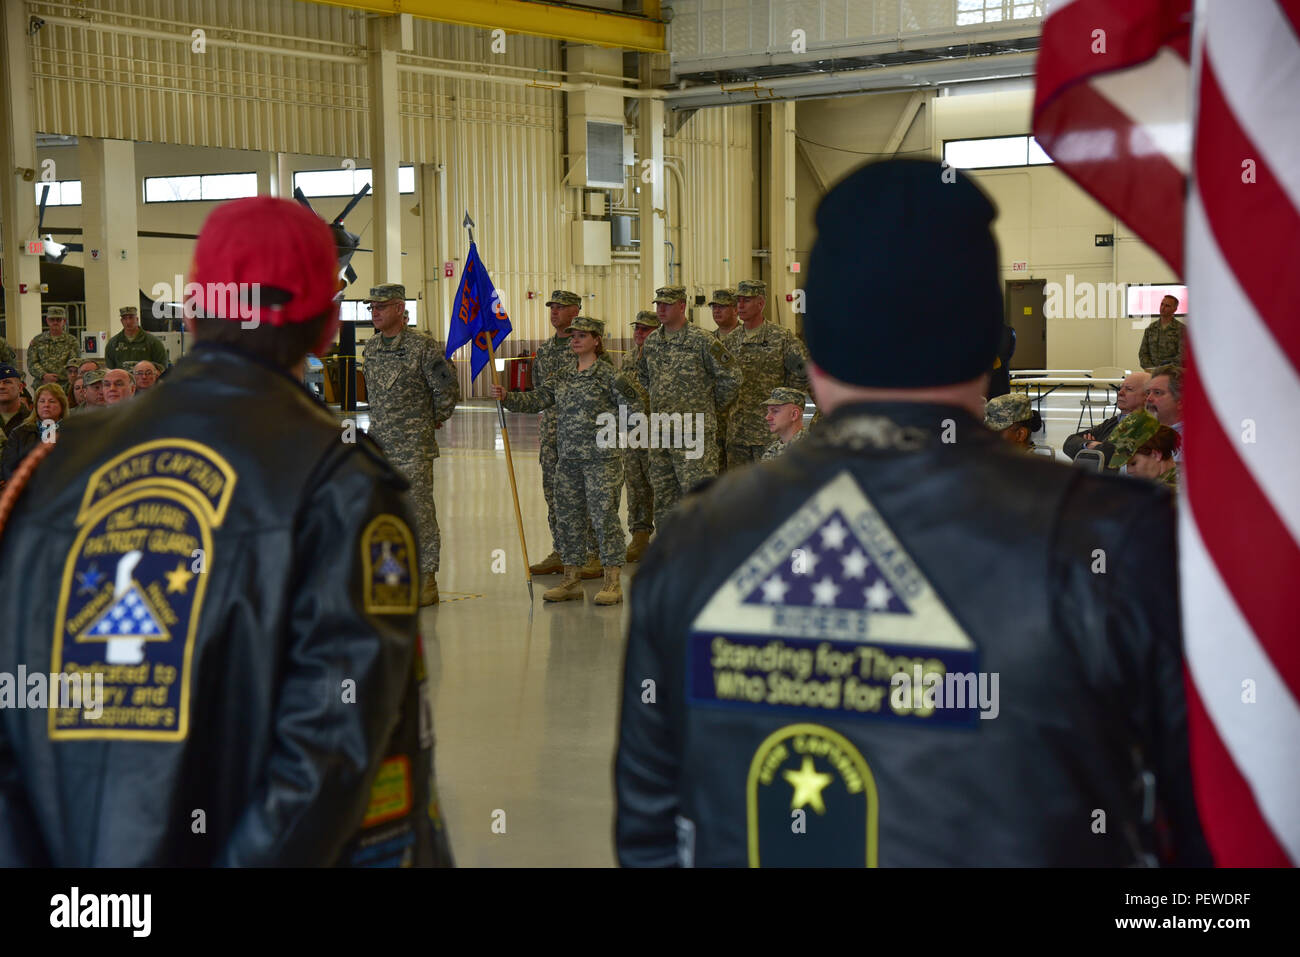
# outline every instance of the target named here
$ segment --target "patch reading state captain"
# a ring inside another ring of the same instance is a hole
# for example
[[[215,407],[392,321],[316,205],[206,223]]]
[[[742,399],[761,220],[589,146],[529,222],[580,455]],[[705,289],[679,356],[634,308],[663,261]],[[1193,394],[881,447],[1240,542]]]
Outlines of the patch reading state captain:
[[[843,472],[831,480],[761,544],[720,587],[692,623],[688,644],[688,699],[692,704],[727,708],[778,709],[830,717],[881,718],[972,726],[979,718],[975,699],[966,707],[936,708],[921,695],[921,676],[976,672],[977,648],[850,474]],[[891,680],[899,673],[918,678],[911,695],[891,694]]]
[[[52,739],[119,739],[181,741],[188,733],[191,658],[211,562],[215,561],[212,530],[220,526],[237,480],[233,468],[211,448],[188,440],[174,439],[140,444],[113,458],[90,476],[76,520],[79,530],[65,561],[52,648],[51,673],[103,675],[102,712],[94,716],[91,707],[50,709],[49,734]]]

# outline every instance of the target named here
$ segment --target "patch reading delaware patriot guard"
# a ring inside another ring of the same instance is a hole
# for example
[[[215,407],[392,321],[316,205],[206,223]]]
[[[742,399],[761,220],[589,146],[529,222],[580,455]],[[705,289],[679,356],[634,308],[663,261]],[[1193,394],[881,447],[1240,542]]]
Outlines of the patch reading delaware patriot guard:
[[[48,732],[51,739],[183,740],[187,736],[190,701],[190,671],[198,622],[212,565],[221,559],[214,552],[212,531],[222,524],[238,476],[228,463],[210,448],[183,438],[142,443],[115,457],[91,475],[76,520],[78,531],[65,561],[52,646],[52,673],[94,675],[104,682],[102,708],[50,708]]]
[[[964,706],[937,707],[921,693],[925,676],[976,673],[977,648],[851,475],[845,471],[824,486],[776,531],[729,577],[692,623],[688,649],[688,698],[692,704],[710,707],[785,711],[828,718],[887,719],[945,725],[973,725],[978,721],[979,703],[974,693]],[[902,672],[910,681],[908,694],[891,694],[891,680]]]

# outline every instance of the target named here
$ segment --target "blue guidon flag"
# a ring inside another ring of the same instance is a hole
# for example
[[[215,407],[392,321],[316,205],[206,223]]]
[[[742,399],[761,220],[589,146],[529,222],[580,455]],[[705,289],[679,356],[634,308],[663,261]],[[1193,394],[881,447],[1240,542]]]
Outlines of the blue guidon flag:
[[[490,334],[493,350],[498,349],[506,336],[512,331],[511,321],[478,254],[476,246],[472,241],[458,289],[452,305],[451,322],[447,340],[446,357],[450,360],[454,352],[472,341],[471,379],[476,378],[489,359],[488,338]]]

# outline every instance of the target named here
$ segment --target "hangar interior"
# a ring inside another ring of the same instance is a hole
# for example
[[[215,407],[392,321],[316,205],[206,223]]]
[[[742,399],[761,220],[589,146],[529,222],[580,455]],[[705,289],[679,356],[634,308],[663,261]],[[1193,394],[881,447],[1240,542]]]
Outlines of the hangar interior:
[[[118,307],[148,300],[176,303],[202,221],[221,200],[254,192],[290,197],[299,185],[318,214],[331,219],[369,182],[344,224],[360,238],[346,299],[356,304],[376,282],[404,282],[415,325],[446,341],[452,299],[469,249],[464,217],[515,329],[502,350],[507,357],[526,356],[551,334],[545,302],[553,288],[579,292],[585,313],[607,321],[613,350],[628,347],[632,319],[664,284],[685,284],[693,321],[712,332],[707,296],[746,278],[768,282],[769,319],[798,331],[799,287],[815,237],[814,211],[825,192],[858,164],[886,156],[934,157],[968,169],[996,203],[1002,280],[1030,294],[1006,300],[1021,341],[1012,369],[1136,369],[1139,342],[1150,317],[1120,295],[1103,302],[1074,300],[1077,284],[1177,285],[1181,279],[1148,247],[1053,166],[1030,138],[1034,64],[1044,3],[1015,0],[583,0],[582,4],[491,0],[313,3],[302,0],[8,0],[4,4],[0,197],[5,339],[19,352],[42,330],[42,304],[68,304],[76,333],[101,339],[118,331]],[[463,864],[611,864],[609,777],[621,650],[619,609],[532,607],[522,582],[499,431],[483,374],[472,382],[464,353],[456,361],[465,402],[444,431],[435,489],[444,532],[443,605],[421,613],[437,691],[438,771],[457,856]],[[548,535],[538,477],[534,416],[509,416],[529,548],[539,558]],[[1053,445],[1075,430],[1080,393],[1064,390],[1042,407]],[[1043,315],[1052,283],[1065,290],[1063,314]],[[510,814],[505,834],[491,828],[497,809]],[[358,342],[372,331],[354,304]]]

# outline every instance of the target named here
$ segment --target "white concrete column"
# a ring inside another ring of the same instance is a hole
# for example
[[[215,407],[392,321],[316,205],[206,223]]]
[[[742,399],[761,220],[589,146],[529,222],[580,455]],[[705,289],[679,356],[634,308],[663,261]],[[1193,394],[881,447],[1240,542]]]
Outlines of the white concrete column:
[[[641,277],[639,309],[651,309],[655,290],[667,283],[666,254],[666,217],[664,150],[664,103],[661,99],[642,98],[639,104],[636,181],[639,188],[638,203],[640,272]],[[642,57],[641,86],[647,86],[651,57]],[[678,284],[684,284],[685,280],[679,277]]]
[[[767,314],[769,320],[777,319],[782,326],[794,330],[796,325],[786,295],[794,292],[797,276],[789,270],[796,255],[796,185],[796,102],[782,101],[769,105],[769,163],[771,175],[768,198],[768,247],[770,251]]]
[[[400,194],[397,181],[401,146],[401,125],[397,63],[398,51],[413,49],[413,40],[410,14],[370,18],[368,72],[370,160],[373,171],[373,213],[374,283],[403,282],[401,250]]]
[[[78,147],[82,184],[82,209],[87,333],[115,333],[120,330],[119,307],[139,304],[139,243],[137,228],[140,187],[136,177],[134,144],[130,141],[80,137]]]
[[[26,252],[26,241],[36,238],[37,212],[34,183],[39,175],[35,143],[35,112],[33,82],[26,34],[28,19],[27,4],[5,3],[0,21],[0,140],[3,144],[0,171],[0,224],[3,247],[3,282],[5,294],[6,324],[5,339],[17,350],[25,350],[30,340],[42,331],[40,292],[40,258]],[[26,294],[20,294],[20,286],[26,286]]]

